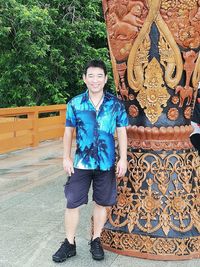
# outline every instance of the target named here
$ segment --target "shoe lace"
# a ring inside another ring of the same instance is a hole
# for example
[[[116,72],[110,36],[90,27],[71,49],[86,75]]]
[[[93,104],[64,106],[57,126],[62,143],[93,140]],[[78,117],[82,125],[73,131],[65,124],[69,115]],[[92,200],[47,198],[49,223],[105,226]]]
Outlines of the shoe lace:
[[[66,246],[67,245],[68,246],[77,244],[75,242],[75,237],[74,239],[74,244],[70,244],[68,240],[67,239],[59,243],[61,243],[61,246]]]
[[[93,247],[94,247],[99,250],[103,249],[102,248],[101,244],[99,240],[91,240],[91,242],[90,240],[88,244],[92,246]]]
[[[65,241],[61,242],[59,243],[61,243],[61,247],[60,248],[66,247],[66,244],[68,247],[68,243]]]

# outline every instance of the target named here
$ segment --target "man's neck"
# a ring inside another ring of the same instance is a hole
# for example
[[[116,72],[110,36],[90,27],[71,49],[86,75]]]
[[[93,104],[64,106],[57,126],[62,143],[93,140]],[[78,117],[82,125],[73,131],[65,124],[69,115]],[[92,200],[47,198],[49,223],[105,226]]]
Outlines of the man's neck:
[[[96,110],[98,110],[101,105],[103,101],[104,96],[104,92],[102,91],[103,92],[96,93],[92,93],[92,95],[89,91],[89,97],[90,101]]]
[[[103,97],[104,93],[103,91],[102,91],[95,93],[89,91],[89,98],[90,98],[94,101],[98,101]]]

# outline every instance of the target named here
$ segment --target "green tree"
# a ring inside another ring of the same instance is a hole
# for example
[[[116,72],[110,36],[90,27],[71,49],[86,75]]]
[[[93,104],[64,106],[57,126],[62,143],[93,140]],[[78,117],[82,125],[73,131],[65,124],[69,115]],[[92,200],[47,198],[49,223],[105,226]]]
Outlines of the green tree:
[[[4,1],[0,0],[0,99],[0,107],[42,105],[64,103],[70,98],[84,90],[84,86],[81,77],[85,63],[92,58],[102,58],[107,64],[110,71],[111,67],[107,46],[106,31],[102,11],[101,1],[97,0],[68,1],[66,0],[30,0],[22,1],[10,0]],[[111,77],[110,84],[113,86]]]

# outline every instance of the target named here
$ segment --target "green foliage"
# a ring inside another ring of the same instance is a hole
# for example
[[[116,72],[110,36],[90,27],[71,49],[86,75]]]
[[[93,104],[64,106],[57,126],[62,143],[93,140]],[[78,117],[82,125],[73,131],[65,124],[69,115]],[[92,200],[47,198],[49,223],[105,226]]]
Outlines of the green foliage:
[[[107,63],[109,71],[111,68],[107,47],[106,32],[102,11],[101,1],[97,0],[67,1],[69,0],[0,0],[0,103],[0,107],[20,106],[43,105],[65,103],[68,99],[81,92],[85,89],[82,80],[82,75],[85,63],[92,58],[101,58]],[[113,87],[112,77],[110,77],[110,85]]]

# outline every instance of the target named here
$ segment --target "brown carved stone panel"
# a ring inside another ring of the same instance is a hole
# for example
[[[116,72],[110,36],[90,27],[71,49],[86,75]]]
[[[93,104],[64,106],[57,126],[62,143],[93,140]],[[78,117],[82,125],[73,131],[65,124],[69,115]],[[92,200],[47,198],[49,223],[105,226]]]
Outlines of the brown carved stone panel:
[[[108,35],[108,40],[117,95],[124,101],[128,113],[130,125],[127,129],[128,139],[128,170],[126,176],[118,179],[118,203],[109,211],[109,217],[103,232],[102,239],[105,247],[113,251],[127,255],[160,259],[184,259],[194,257],[200,257],[199,248],[200,224],[199,195],[200,168],[199,158],[188,137],[193,131],[190,120],[197,91],[197,87],[200,77],[200,0],[103,0],[103,9]]]

